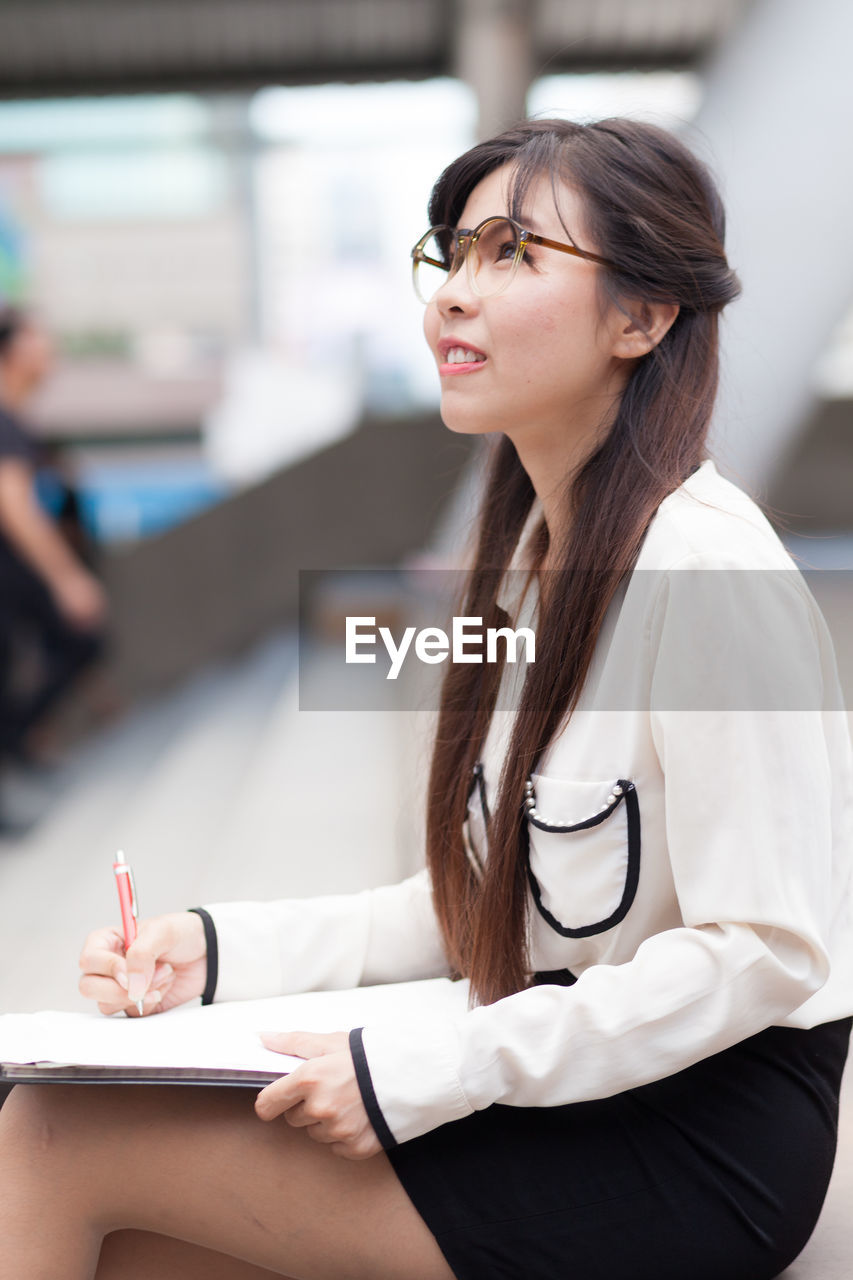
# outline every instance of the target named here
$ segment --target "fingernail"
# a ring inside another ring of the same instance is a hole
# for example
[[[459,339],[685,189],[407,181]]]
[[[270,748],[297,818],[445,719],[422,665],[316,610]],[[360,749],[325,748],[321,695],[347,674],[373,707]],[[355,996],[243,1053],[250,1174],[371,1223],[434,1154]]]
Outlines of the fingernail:
[[[123,971],[118,971],[115,976],[117,982],[124,990],[128,990],[128,979],[127,974]]]
[[[159,1003],[162,999],[162,992],[159,990],[153,990],[146,993],[144,999],[146,1003]]]
[[[128,994],[131,1000],[135,1002],[143,998],[145,995],[148,985],[144,976],[139,973],[132,973],[129,975]]]

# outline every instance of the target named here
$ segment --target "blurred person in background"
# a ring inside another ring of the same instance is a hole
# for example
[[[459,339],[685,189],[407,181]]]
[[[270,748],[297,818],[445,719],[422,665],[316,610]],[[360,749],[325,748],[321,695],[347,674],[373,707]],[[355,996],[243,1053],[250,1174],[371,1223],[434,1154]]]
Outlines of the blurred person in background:
[[[22,415],[27,401],[47,377],[53,365],[53,347],[47,331],[31,316],[18,308],[0,307],[0,765],[12,758],[20,763],[40,763],[35,729],[79,675],[101,652],[107,611],[104,589],[39,501],[37,489],[37,446]],[[35,676],[30,672],[24,689],[16,678],[15,654],[21,641],[27,641],[38,661]]]

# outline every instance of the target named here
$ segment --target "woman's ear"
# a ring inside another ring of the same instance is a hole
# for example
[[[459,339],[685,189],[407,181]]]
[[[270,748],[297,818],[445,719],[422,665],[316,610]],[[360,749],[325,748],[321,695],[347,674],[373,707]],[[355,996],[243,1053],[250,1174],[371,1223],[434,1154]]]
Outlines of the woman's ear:
[[[660,342],[676,319],[680,309],[678,303],[646,301],[638,298],[627,301],[621,313],[621,323],[617,323],[617,329],[613,349],[614,356],[624,359],[641,358]]]

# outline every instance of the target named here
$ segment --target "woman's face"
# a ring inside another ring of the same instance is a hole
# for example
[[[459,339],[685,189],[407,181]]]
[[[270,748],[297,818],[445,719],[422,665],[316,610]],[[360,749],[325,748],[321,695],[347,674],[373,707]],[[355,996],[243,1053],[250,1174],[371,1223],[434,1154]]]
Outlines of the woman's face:
[[[436,359],[441,380],[441,415],[449,429],[466,433],[503,431],[517,443],[545,444],[575,429],[584,433],[600,422],[625,385],[629,362],[613,353],[627,317],[612,305],[602,308],[599,279],[602,268],[593,262],[533,244],[525,252],[514,277],[504,293],[484,299],[471,291],[466,270],[460,270],[446,281],[427,305],[424,324],[427,341]],[[473,228],[489,215],[507,214],[509,166],[491,172],[472,190],[459,220],[460,227]],[[554,202],[550,180],[547,175],[530,186],[519,221],[530,230],[566,244],[568,238]],[[557,191],[563,218],[578,246],[597,251],[586,236],[580,197],[570,188],[562,185]],[[447,357],[451,347],[464,348],[477,354],[477,362],[455,363]]]

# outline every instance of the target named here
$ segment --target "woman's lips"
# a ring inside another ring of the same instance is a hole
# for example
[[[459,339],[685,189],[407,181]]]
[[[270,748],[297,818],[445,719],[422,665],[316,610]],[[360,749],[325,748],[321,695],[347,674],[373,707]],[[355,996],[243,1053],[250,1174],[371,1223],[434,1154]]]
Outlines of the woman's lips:
[[[439,355],[444,357],[439,366],[440,376],[454,376],[472,372],[483,367],[487,358],[484,353],[475,348],[459,342],[454,339],[443,339],[439,344]]]
[[[439,365],[439,372],[440,376],[456,376],[473,372],[484,367],[485,359],[473,362],[455,363],[443,363]]]

